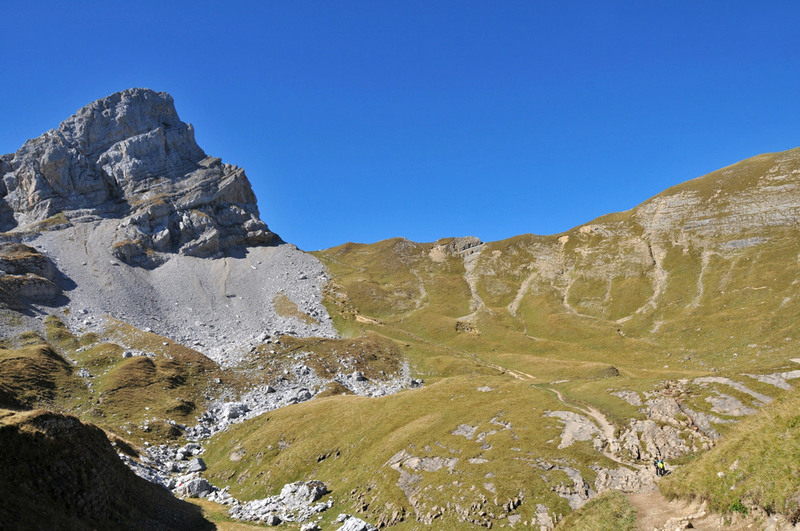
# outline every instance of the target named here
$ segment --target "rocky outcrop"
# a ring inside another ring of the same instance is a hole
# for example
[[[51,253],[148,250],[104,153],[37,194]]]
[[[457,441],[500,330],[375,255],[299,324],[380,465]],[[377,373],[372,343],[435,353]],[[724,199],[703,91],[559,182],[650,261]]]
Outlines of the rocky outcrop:
[[[340,514],[336,521],[338,523],[344,523],[337,531],[377,531],[378,528],[356,517],[344,514]]]
[[[294,522],[301,522],[307,520],[313,515],[329,509],[333,501],[314,503],[329,492],[325,484],[319,481],[313,480],[308,482],[297,482],[285,485],[278,495],[233,506],[229,511],[231,517],[238,520],[262,522],[272,526],[285,521]]]
[[[48,258],[33,248],[22,244],[11,242],[0,242],[0,300],[7,306],[20,308],[22,304],[20,300],[42,303],[53,303],[60,294],[61,290],[57,283],[56,270]]]
[[[543,416],[558,418],[562,420],[564,424],[560,442],[557,448],[562,449],[568,447],[577,441],[588,441],[596,438],[599,441],[594,445],[602,447],[602,432],[594,423],[584,416],[573,412],[563,411],[548,412]]]
[[[81,109],[57,128],[25,143],[17,152],[0,157],[0,230],[27,230],[59,213],[71,220],[89,221],[109,217],[120,219],[111,251],[117,258],[130,264],[154,267],[165,261],[164,253],[177,253],[199,257],[222,256],[226,251],[239,246],[265,245],[281,241],[259,218],[255,195],[243,170],[206,155],[195,141],[193,128],[179,119],[170,95],[146,89],[130,89],[99,100]]]

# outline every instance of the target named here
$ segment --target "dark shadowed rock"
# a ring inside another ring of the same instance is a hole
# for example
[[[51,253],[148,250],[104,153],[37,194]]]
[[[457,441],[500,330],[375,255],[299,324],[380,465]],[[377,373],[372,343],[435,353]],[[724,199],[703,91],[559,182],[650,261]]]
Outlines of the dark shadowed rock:
[[[72,417],[41,411],[18,413],[0,409],[0,495],[0,520],[4,529],[212,529],[213,525],[203,519],[200,509],[175,498],[165,489],[135,475],[118,457],[102,430]]]

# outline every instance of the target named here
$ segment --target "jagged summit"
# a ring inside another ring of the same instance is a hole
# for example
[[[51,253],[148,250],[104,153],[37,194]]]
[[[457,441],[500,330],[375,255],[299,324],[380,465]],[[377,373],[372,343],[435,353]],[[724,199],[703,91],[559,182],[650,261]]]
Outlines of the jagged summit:
[[[85,106],[55,129],[25,143],[17,152],[0,157],[0,230],[24,230],[61,212],[69,219],[88,221],[101,217],[123,218],[112,244],[113,255],[127,263],[152,267],[164,263],[163,253],[177,253],[202,257],[219,256],[232,247],[274,244],[280,240],[260,219],[255,196],[242,169],[206,155],[195,141],[193,126],[180,121],[170,94],[135,88],[114,94]]]

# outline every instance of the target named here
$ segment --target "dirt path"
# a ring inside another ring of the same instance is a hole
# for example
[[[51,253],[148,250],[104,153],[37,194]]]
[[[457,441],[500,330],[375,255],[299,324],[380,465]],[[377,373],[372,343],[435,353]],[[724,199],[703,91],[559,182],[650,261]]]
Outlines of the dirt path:
[[[546,388],[554,393],[562,403],[580,411],[596,420],[605,436],[610,441],[615,439],[615,428],[600,411],[589,405],[580,405],[580,406],[566,400],[563,396],[561,392],[553,388]]]
[[[653,531],[662,527],[672,518],[676,516],[674,508],[670,504],[659,492],[627,494],[628,499],[636,509],[637,513],[637,526],[639,530]]]
[[[535,377],[527,373],[487,362],[484,360],[478,358],[481,363],[486,366],[492,368],[501,372],[502,373],[507,374],[518,380],[536,380]]]
[[[642,531],[675,531],[684,529],[740,531],[764,528],[751,518],[740,520],[733,523],[727,522],[719,515],[708,511],[704,505],[696,502],[668,501],[659,491],[645,493],[625,494],[637,511],[637,528]],[[781,526],[775,529],[783,529]]]

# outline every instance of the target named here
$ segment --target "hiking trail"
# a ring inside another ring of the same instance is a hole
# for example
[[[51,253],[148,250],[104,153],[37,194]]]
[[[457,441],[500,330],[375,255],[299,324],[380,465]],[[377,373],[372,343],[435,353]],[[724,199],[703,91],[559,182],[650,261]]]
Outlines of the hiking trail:
[[[732,523],[726,523],[722,516],[708,511],[703,503],[683,501],[679,500],[669,501],[659,491],[642,493],[630,493],[625,495],[637,511],[637,528],[642,531],[675,531],[684,529],[711,530],[741,531],[758,528],[752,520],[748,519],[736,521]]]

